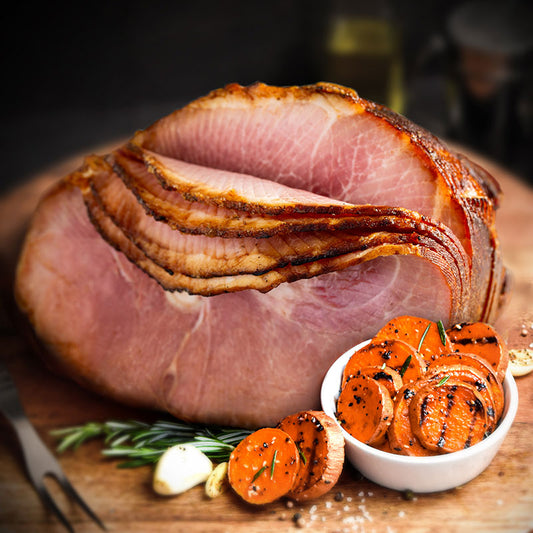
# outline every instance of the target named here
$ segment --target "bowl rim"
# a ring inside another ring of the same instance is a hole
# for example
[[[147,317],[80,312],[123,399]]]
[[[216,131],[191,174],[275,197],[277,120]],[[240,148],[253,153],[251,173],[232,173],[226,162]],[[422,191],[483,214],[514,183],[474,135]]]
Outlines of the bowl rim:
[[[356,439],[343,428],[327,404],[333,400],[335,404],[340,392],[340,379],[342,379],[342,372],[349,359],[356,351],[370,343],[372,339],[368,339],[354,346],[342,354],[329,368],[322,383],[321,392],[321,400],[322,408],[335,422],[340,428],[344,436],[345,440],[362,452],[369,455],[380,459],[392,461],[408,465],[420,465],[425,463],[440,464],[469,458],[484,452],[498,442],[498,437],[503,439],[509,430],[514,420],[518,408],[519,398],[516,383],[508,368],[503,382],[505,402],[502,416],[496,428],[488,437],[466,449],[440,455],[419,457],[392,453],[375,448]]]

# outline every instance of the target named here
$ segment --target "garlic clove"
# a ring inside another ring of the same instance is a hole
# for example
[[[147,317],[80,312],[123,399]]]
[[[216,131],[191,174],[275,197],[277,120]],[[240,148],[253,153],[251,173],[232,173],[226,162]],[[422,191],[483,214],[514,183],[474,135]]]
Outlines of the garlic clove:
[[[210,498],[214,498],[220,495],[225,491],[228,486],[227,474],[228,470],[228,462],[224,462],[217,465],[213,470],[209,476],[206,482],[205,489],[206,495]]]
[[[516,377],[526,375],[533,371],[533,350],[529,349],[513,349],[509,351],[509,367],[513,376]]]
[[[206,481],[213,469],[213,465],[210,459],[201,451],[193,445],[175,445],[164,452],[158,462],[154,472],[153,483],[153,488],[156,493],[163,495],[174,495],[182,493],[197,485]]]

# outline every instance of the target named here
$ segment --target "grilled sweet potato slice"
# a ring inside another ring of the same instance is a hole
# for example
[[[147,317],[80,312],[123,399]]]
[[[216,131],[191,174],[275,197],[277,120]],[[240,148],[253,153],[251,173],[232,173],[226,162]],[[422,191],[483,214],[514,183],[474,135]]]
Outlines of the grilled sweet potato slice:
[[[467,448],[481,441],[484,437],[488,426],[487,407],[484,399],[474,387],[456,378],[451,378],[444,383],[427,382],[421,387],[417,391],[409,406],[409,413],[411,429],[420,442],[426,449],[436,452],[445,452],[450,453]]]
[[[492,394],[494,405],[496,421],[498,421],[503,412],[504,404],[504,392],[502,384],[498,378],[492,366],[484,359],[480,356],[474,354],[466,353],[453,352],[451,353],[442,355],[431,363],[428,368],[428,372],[432,372],[439,367],[454,365],[466,365],[480,372],[485,379]]]
[[[337,401],[337,411],[336,416],[342,427],[356,439],[367,444],[374,444],[382,441],[391,422],[393,413],[393,403],[387,388],[376,380],[363,375],[354,375],[348,379],[341,392]]]
[[[502,338],[491,325],[481,322],[469,323],[458,324],[447,330],[447,334],[453,346],[453,351],[465,353],[472,353],[483,357],[492,367],[496,373],[500,381],[503,382],[509,361],[508,350],[506,344]]]
[[[439,383],[448,380],[459,380],[464,383],[475,388],[478,393],[483,399],[487,413],[488,421],[486,430],[488,434],[495,429],[499,416],[496,409],[494,400],[490,386],[483,376],[481,372],[474,368],[466,365],[450,365],[432,368],[428,373],[427,379],[434,383]]]
[[[319,497],[333,488],[337,482],[342,472],[344,461],[344,438],[342,432],[333,419],[321,411],[303,411],[284,418],[277,427],[286,432],[295,441],[300,453],[300,464],[296,480],[287,496],[297,501],[303,501]]]
[[[446,334],[443,327],[437,323],[424,318],[416,317],[408,315],[404,315],[395,318],[382,327],[375,336],[374,339],[399,339],[413,346],[427,361],[431,361],[440,354],[450,351],[450,341]]]
[[[296,479],[300,462],[298,449],[292,438],[279,428],[263,428],[251,434],[238,444],[231,454],[228,465],[228,478],[231,486],[245,501],[255,504],[262,504],[269,503],[287,494],[292,488]]]

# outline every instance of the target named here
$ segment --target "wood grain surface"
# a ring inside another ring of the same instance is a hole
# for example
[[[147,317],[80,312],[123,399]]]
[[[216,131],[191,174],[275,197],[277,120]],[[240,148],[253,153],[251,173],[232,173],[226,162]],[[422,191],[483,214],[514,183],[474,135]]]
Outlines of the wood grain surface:
[[[86,444],[78,450],[60,455],[58,459],[69,478],[112,532],[248,532],[295,531],[416,533],[433,531],[448,532],[525,532],[533,530],[533,374],[517,379],[520,403],[515,421],[496,458],[479,477],[462,487],[440,493],[415,495],[411,500],[405,494],[380,487],[364,479],[347,464],[340,481],[334,490],[315,501],[293,506],[285,501],[258,508],[245,504],[231,492],[209,501],[199,486],[177,497],[159,497],[151,489],[151,467],[130,470],[116,469],[116,463],[100,456],[101,443],[97,441]],[[11,369],[28,416],[46,443],[53,449],[55,444],[49,434],[50,429],[113,418],[140,418],[156,420],[156,414],[129,409],[88,392],[48,371],[34,352],[30,332],[19,327],[20,321],[12,300],[12,276],[20,241],[30,215],[43,191],[57,179],[79,164],[81,158],[75,157],[51,169],[0,199],[0,246],[2,306],[0,316],[0,355]],[[511,348],[533,346],[533,190],[501,168],[475,155],[469,154],[497,177],[505,194],[497,219],[505,263],[513,275],[513,289],[509,303],[496,325]],[[55,517],[46,511],[25,476],[22,460],[14,434],[0,415],[0,532],[64,532]],[[77,531],[91,532],[100,530],[50,483],[50,488]],[[294,515],[302,516],[298,526],[294,520]]]

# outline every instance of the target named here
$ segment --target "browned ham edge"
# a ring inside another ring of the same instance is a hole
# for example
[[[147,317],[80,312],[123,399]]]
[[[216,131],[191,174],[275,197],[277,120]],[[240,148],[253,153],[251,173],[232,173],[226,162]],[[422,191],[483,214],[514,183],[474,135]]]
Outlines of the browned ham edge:
[[[341,232],[351,231],[353,235],[359,235],[380,231],[426,233],[436,228],[434,237],[442,244],[449,247],[459,257],[458,268],[462,271],[467,268],[468,259],[462,248],[448,228],[406,209],[370,205],[358,206],[347,204],[343,205],[343,212],[335,216],[326,216],[321,212],[327,208],[327,199],[322,199],[319,212],[312,212],[313,204],[306,206],[307,213],[304,217],[294,218],[282,216],[277,217],[255,216],[251,225],[248,212],[233,210],[229,212],[222,208],[222,213],[207,213],[203,210],[210,208],[198,202],[192,202],[183,210],[175,207],[181,197],[175,194],[171,197],[175,204],[157,197],[152,193],[148,195],[140,191],[139,181],[149,179],[147,168],[137,161],[135,170],[131,168],[131,162],[121,149],[113,153],[114,168],[137,195],[145,207],[156,198],[160,199],[147,212],[160,221],[154,210],[167,213],[163,220],[172,227],[181,231],[210,236],[235,237],[246,237],[250,236],[265,238],[280,234],[284,235],[290,232],[332,231]],[[196,211],[198,216],[194,220],[193,232],[186,227],[187,221]],[[287,255],[288,261],[295,263],[296,259],[290,257],[290,251]],[[228,219],[233,225],[228,229]],[[332,205],[333,209],[337,210],[338,205]],[[446,234],[439,240],[439,234]],[[241,200],[241,207],[246,205]]]
[[[371,210],[375,216],[352,217],[352,227],[361,232],[302,232],[261,239],[247,239],[251,244],[244,253],[239,253],[242,239],[221,239],[170,232],[174,240],[174,248],[171,240],[158,244],[157,233],[140,235],[139,227],[162,224],[148,216],[114,173],[109,163],[102,158],[90,157],[83,168],[69,178],[81,188],[91,219],[105,239],[168,290],[181,290],[205,296],[247,289],[270,290],[283,282],[306,278],[355,265],[381,255],[398,254],[414,254],[436,263],[444,273],[455,301],[465,301],[465,262],[457,261],[448,251],[455,246],[442,231],[418,220],[410,220],[407,210],[394,210],[403,212],[404,217],[378,216],[375,206]],[[233,252],[237,256],[227,255],[217,257],[216,246],[218,242],[233,244]],[[212,254],[208,255],[210,244],[216,245]],[[117,190],[108,191],[114,184],[118,186]],[[188,239],[182,247],[179,239]],[[195,249],[203,250],[200,254],[194,253]]]

